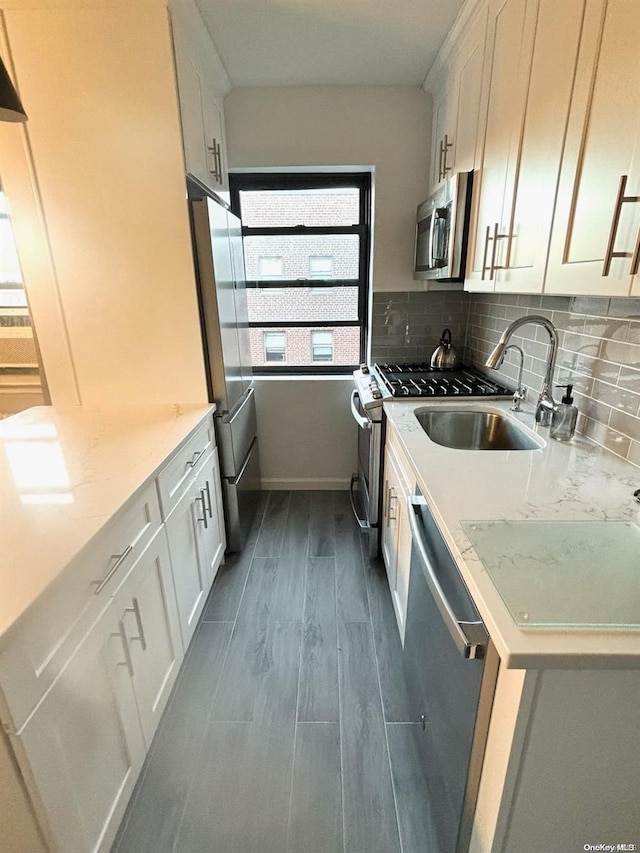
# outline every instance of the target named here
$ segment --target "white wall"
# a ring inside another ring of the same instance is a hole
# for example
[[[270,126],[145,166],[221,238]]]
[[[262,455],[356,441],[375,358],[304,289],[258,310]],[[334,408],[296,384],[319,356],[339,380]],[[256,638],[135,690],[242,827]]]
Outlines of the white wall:
[[[427,194],[431,122],[430,98],[423,91],[409,87],[319,86],[315,87],[284,87],[236,88],[225,100],[225,117],[230,168],[305,166],[375,166],[375,219],[373,281],[375,290],[394,291],[424,289],[412,277],[415,209]]]
[[[350,395],[354,385],[351,377],[298,378],[256,379],[256,396],[259,431],[262,483],[264,489],[347,489],[352,471],[356,471],[357,443],[357,428],[350,412]]]

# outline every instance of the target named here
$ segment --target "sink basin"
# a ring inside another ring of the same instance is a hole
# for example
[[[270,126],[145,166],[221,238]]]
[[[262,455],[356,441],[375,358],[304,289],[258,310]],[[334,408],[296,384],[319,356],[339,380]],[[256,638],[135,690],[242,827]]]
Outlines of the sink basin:
[[[416,410],[415,416],[424,431],[433,442],[449,448],[469,450],[500,450],[504,451],[540,449],[541,444],[521,428],[511,419],[493,411],[448,409],[435,408],[426,410]]]

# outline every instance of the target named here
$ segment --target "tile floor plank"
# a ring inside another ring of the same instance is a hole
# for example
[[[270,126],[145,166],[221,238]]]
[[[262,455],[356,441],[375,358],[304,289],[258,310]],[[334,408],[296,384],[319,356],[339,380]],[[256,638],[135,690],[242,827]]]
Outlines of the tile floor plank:
[[[122,824],[121,831],[114,845],[114,853],[171,853],[195,768],[200,758],[202,744],[214,697],[219,681],[232,630],[231,623],[202,623],[195,636],[170,705],[164,715],[145,768]]]
[[[375,657],[371,627],[368,623],[338,623],[340,705],[340,733],[342,746],[343,772],[345,849],[351,853],[400,853],[400,847],[383,715],[376,672]]]
[[[335,620],[326,623],[304,622],[303,633],[297,716],[298,721],[313,722],[337,722],[339,718],[338,689],[338,667],[337,628]]]
[[[294,724],[277,722],[267,725],[255,723],[212,722],[202,749],[203,759],[196,768],[187,804],[176,842],[175,853],[283,853],[286,849],[293,760]]]
[[[311,504],[310,538],[309,545],[309,557],[327,557],[335,555],[334,492],[330,491],[317,491],[312,493]]]
[[[343,853],[341,765],[339,727],[337,723],[301,723],[296,728],[295,753],[293,773],[291,807],[287,849],[287,853]]]
[[[289,509],[290,491],[271,491],[267,502],[254,554],[257,557],[275,557],[279,556],[282,545]]]
[[[266,725],[274,721],[295,721],[302,631],[301,623],[273,623],[262,627],[247,627],[236,628],[230,642],[227,656],[221,678],[222,688],[217,695],[212,712],[212,719],[219,721],[256,722]]]
[[[338,621],[348,622],[368,621],[370,617],[364,567],[363,554],[361,548],[363,537],[353,518],[351,506],[347,492],[338,492],[335,498],[336,581],[337,589]]]

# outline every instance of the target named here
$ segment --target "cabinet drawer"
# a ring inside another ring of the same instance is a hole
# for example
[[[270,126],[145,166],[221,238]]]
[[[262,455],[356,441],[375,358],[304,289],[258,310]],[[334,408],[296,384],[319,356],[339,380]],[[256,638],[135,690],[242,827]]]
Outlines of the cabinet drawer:
[[[196,470],[207,454],[215,445],[213,421],[210,417],[204,424],[193,433],[160,472],[157,479],[162,514],[165,519],[176,505],[180,498],[191,481]]]
[[[4,693],[16,728],[20,727],[105,608],[161,525],[160,510],[155,482],[151,482],[143,492],[125,505],[91,541],[29,611],[16,629],[11,640],[0,654],[0,676]]]

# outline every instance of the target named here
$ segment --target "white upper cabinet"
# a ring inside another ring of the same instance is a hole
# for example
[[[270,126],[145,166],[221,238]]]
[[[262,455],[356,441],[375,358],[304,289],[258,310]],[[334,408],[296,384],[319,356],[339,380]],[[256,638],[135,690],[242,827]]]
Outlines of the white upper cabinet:
[[[487,7],[483,6],[459,36],[453,35],[455,42],[449,55],[439,58],[429,76],[427,86],[432,91],[433,103],[433,126],[431,158],[430,185],[434,187],[455,172],[472,170],[474,165],[487,16]]]
[[[591,0],[587,5],[582,42],[568,127],[565,154],[562,165],[545,292],[552,294],[593,294],[611,296],[640,295],[637,250],[640,237],[640,111],[640,6],[636,0]]]
[[[479,139],[478,170],[476,174],[476,198],[466,290],[532,293],[542,292],[555,198],[578,51],[585,0],[566,0],[561,4],[548,0],[494,0],[490,8],[487,57],[485,69],[483,113],[485,119]]]
[[[179,97],[186,171],[228,203],[229,199],[223,100],[230,88],[228,78],[198,10],[192,0],[172,0],[170,6]]]

